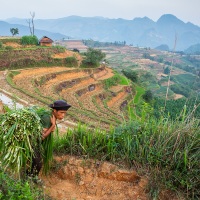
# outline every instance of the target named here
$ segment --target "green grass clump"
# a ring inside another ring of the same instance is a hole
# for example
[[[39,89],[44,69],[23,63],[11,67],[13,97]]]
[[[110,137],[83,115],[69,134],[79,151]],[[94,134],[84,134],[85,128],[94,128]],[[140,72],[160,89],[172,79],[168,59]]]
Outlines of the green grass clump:
[[[116,163],[123,162],[129,165],[129,167],[135,167],[139,170],[143,169],[143,173],[149,174],[149,183],[155,183],[149,186],[149,193],[153,199],[155,195],[160,193],[163,188],[165,188],[182,193],[189,199],[196,199],[200,197],[199,187],[200,183],[199,173],[200,173],[199,165],[200,161],[200,137],[199,120],[194,118],[191,115],[185,116],[184,111],[180,116],[180,117],[173,121],[167,118],[162,117],[159,119],[153,118],[148,111],[144,112],[142,117],[124,124],[124,125],[106,132],[97,129],[93,130],[83,126],[79,126],[73,130],[68,130],[67,134],[62,137],[55,138],[54,148],[56,153],[69,153],[75,155],[83,155],[92,158],[103,160],[108,160]]]
[[[19,180],[18,180],[9,174],[4,172],[3,171],[0,167],[0,199],[5,200],[44,200],[45,198],[42,190],[37,187],[32,183],[27,181],[23,182]]]

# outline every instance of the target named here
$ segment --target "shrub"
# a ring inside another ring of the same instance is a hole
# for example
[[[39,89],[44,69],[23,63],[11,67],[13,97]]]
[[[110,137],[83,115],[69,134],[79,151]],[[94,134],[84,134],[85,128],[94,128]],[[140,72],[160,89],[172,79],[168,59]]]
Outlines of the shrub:
[[[65,60],[65,61],[67,65],[67,66],[72,67],[77,67],[78,66],[78,62],[76,58],[74,57],[67,57]]]
[[[52,47],[55,48],[58,52],[59,53],[64,53],[66,50],[66,48],[62,46],[57,45]]]
[[[41,190],[35,187],[31,186],[31,183],[27,182],[29,181],[24,182],[20,181],[6,173],[0,168],[0,199],[9,200],[17,200],[21,199],[26,200],[44,200],[43,195]]]
[[[100,50],[89,48],[85,54],[84,53],[85,57],[85,58],[82,62],[81,67],[98,67],[100,62],[104,57],[105,59],[106,54],[104,53]]]
[[[0,40],[0,49],[4,48],[3,47],[3,44]]]
[[[13,49],[13,47],[11,46],[7,46],[6,45],[5,50],[12,51]]]
[[[35,35],[33,36],[23,36],[21,39],[21,44],[24,45],[38,45],[38,39]]]

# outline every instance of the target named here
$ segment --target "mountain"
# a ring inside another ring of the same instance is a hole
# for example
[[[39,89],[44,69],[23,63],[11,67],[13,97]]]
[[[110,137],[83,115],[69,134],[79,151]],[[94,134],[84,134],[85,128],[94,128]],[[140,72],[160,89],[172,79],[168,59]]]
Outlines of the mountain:
[[[142,46],[154,48],[163,44],[168,45],[170,49],[173,49],[175,41],[175,37],[177,37],[176,50],[185,50],[190,46],[195,44],[200,43],[200,27],[197,26],[189,22],[185,23],[179,19],[175,16],[170,14],[163,15],[155,22],[147,17],[141,18],[134,18],[133,20],[117,19],[111,19],[100,17],[88,17],[72,16],[56,19],[41,19],[35,20],[35,28],[42,29],[48,31],[61,33],[61,34],[70,36],[77,39],[91,39],[100,41],[105,42],[124,41],[128,44],[132,44],[135,46]],[[12,18],[5,21],[11,23],[27,25],[26,19],[23,19]]]
[[[18,28],[19,32],[19,35],[16,36],[30,35],[29,27],[24,25],[16,24],[12,24],[2,21],[0,21],[0,35],[3,36],[8,36],[12,35],[10,31],[10,28]],[[46,35],[54,40],[58,40],[64,38],[68,37],[67,36],[63,34],[58,33],[54,33],[49,31],[37,29],[35,29],[35,35],[39,38],[41,38]]]
[[[195,44],[197,45],[193,45],[186,49],[184,52],[188,54],[196,54],[200,55],[200,44]]]

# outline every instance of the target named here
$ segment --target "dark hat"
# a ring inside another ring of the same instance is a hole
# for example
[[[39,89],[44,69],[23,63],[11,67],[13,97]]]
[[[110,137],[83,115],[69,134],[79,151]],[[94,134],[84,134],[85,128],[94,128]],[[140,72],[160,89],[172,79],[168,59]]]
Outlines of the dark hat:
[[[49,105],[49,107],[53,108],[51,109],[62,110],[67,110],[72,106],[70,105],[65,101],[63,100],[58,100],[56,101],[52,104]]]

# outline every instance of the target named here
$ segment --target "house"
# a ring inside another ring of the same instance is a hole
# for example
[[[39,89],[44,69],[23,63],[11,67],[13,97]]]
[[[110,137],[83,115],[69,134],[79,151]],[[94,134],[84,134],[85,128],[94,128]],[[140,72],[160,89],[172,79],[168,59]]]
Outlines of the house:
[[[52,46],[53,40],[47,37],[48,36],[44,36],[40,39],[39,44],[41,46]]]

